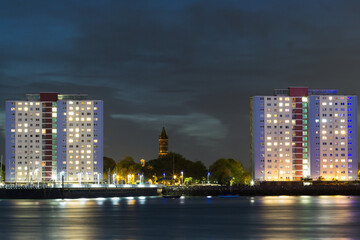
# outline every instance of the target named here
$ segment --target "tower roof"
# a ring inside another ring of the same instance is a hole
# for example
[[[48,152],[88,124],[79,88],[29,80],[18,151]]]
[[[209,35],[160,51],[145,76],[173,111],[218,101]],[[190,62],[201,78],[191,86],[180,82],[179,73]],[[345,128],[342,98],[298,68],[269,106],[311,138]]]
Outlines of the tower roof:
[[[165,130],[165,127],[163,127],[161,133],[159,137],[159,139],[168,139],[168,137]]]

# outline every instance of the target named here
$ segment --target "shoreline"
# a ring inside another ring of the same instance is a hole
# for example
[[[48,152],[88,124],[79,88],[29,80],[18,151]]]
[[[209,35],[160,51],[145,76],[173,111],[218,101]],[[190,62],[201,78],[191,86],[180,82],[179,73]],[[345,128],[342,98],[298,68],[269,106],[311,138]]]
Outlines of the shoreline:
[[[0,188],[0,199],[65,199],[109,197],[130,197],[149,196],[168,197],[174,196],[203,197],[210,196],[214,197],[219,196],[232,196],[236,195],[240,197],[267,196],[329,196],[333,195],[354,196],[360,196],[360,186],[356,185],[313,185],[311,186],[225,186],[161,186],[154,188],[138,188],[134,187],[120,188],[22,188],[12,189]]]

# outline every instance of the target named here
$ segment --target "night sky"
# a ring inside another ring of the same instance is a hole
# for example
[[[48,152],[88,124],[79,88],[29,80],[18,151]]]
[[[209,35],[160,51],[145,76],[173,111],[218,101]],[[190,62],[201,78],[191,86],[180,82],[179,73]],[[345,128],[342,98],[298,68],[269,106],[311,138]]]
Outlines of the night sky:
[[[53,92],[68,93],[88,93],[90,98],[104,100],[105,111],[104,144],[104,154],[117,160],[127,155],[133,156],[137,160],[144,158],[148,160],[156,158],[158,151],[158,137],[164,123],[168,134],[170,150],[180,153],[190,160],[201,160],[208,166],[220,157],[234,158],[241,161],[245,167],[249,167],[249,97],[253,95],[272,94],[273,88],[286,88],[290,86],[308,86],[312,88],[337,88],[341,93],[356,94],[360,93],[360,1],[268,1],[155,1],[84,1],[1,1],[0,10],[0,103],[1,151],[4,152],[5,99],[25,99],[25,93]]]

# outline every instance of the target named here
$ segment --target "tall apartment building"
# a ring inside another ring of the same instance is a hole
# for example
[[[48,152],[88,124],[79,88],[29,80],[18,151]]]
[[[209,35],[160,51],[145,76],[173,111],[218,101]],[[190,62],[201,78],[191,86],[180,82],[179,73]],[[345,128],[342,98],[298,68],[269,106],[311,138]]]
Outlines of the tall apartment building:
[[[87,99],[87,95],[69,94],[63,95],[56,93],[42,93],[38,94],[26,94],[27,100],[6,101],[6,181],[24,183],[39,181],[41,182],[60,181],[63,175],[66,182],[95,182],[102,179],[103,161],[103,102],[99,100],[93,100]]]
[[[357,95],[339,95],[336,90],[314,89],[291,87],[287,89],[276,89],[273,96],[255,96],[250,99],[251,111],[251,148],[252,178],[256,181],[295,181],[304,178],[347,181],[357,180],[358,161],[357,112]]]

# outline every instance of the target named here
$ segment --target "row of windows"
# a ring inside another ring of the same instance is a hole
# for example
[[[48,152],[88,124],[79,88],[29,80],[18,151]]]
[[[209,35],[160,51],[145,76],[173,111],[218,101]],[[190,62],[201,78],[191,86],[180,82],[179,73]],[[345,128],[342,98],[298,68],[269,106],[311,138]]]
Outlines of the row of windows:
[[[272,100],[276,101],[278,99],[280,101],[290,101],[290,98],[288,97],[278,97],[280,98],[276,97],[267,97],[266,100],[271,101]],[[261,99],[263,102],[264,98],[265,97],[260,97],[260,101]]]
[[[275,108],[276,109],[267,108],[267,112],[290,112],[290,109],[288,108],[285,109],[281,108],[279,110]],[[264,112],[264,109],[260,109],[260,112]]]
[[[24,102],[24,104],[25,106],[30,105],[31,106],[35,104],[37,106],[41,105],[40,104],[40,102]],[[21,105],[19,106],[23,105],[23,102],[17,102],[18,105]],[[16,103],[16,102],[11,102],[11,105],[15,105]]]
[[[74,161],[76,162],[72,161],[67,162],[71,165],[72,164],[76,164],[77,165],[81,164],[85,164],[85,162],[83,161],[79,162],[81,161]],[[91,161],[87,161],[86,164],[90,165],[91,164],[93,163]],[[65,165],[68,163],[65,161],[63,161],[63,164]],[[95,160],[93,164],[97,164],[97,160],[96,162]]]
[[[81,104],[79,105],[84,105],[85,103],[84,101],[81,102],[77,101],[73,102],[75,101],[64,101],[63,104],[65,105],[67,103],[70,105],[77,105]],[[91,101],[87,101],[86,104],[89,105],[93,104],[92,103]],[[98,105],[98,102],[96,101],[94,101],[94,105]]]

